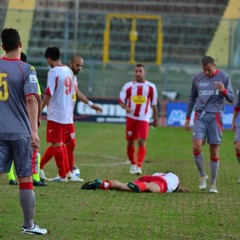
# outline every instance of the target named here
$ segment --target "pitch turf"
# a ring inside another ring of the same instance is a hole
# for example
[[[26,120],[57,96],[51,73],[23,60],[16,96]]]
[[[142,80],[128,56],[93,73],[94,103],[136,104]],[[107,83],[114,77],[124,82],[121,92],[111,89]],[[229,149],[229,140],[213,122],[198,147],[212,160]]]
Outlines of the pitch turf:
[[[230,131],[224,131],[223,140],[220,153],[221,159],[218,182],[219,194],[215,195],[207,192],[198,190],[198,174],[192,158],[191,147],[191,132],[186,132],[181,128],[158,128],[150,129],[147,145],[147,155],[143,170],[143,174],[150,174],[156,171],[163,171],[170,170],[174,171],[180,176],[182,184],[190,189],[191,193],[156,194],[109,191],[85,191],[80,189],[81,183],[48,183],[48,187],[34,187],[37,201],[35,221],[41,226],[47,228],[50,232],[41,239],[87,239],[92,240],[119,239],[171,239],[175,240],[198,239],[204,240],[221,239],[240,239],[239,224],[240,215],[239,210],[240,186],[237,182],[240,167],[235,158],[233,143],[234,134]],[[76,123],[77,143],[75,152],[76,164],[81,169],[81,177],[88,181],[96,178],[107,179],[116,179],[127,182],[135,178],[128,173],[130,164],[126,161],[125,146],[124,125],[106,124]],[[31,239],[32,236],[21,235],[22,216],[18,201],[18,188],[14,186],[9,186],[7,177],[5,174],[0,182],[0,239]],[[52,161],[45,167],[45,172],[48,177],[53,177],[57,173],[54,161]],[[45,137],[45,130],[46,126],[45,121],[40,130],[41,142],[41,154],[46,149]],[[208,144],[204,148],[206,170],[209,175],[209,157]]]

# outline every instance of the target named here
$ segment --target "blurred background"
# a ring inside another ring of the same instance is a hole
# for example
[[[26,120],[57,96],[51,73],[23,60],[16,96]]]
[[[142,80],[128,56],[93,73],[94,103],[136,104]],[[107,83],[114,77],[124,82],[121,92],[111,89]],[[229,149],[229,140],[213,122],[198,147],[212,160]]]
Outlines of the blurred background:
[[[77,53],[81,55],[85,61],[85,66],[79,77],[79,86],[82,92],[90,97],[111,98],[118,98],[119,92],[124,83],[133,79],[133,64],[141,62],[146,64],[147,79],[155,83],[157,87],[160,99],[186,101],[188,96],[193,76],[201,70],[200,60],[205,55],[210,55],[214,57],[219,68],[224,70],[230,75],[234,89],[237,89],[240,78],[240,0],[114,0],[0,0],[0,28],[11,27],[15,28],[20,32],[23,43],[23,51],[28,55],[28,62],[35,66],[43,92],[46,84],[48,67],[44,55],[45,49],[50,46],[56,46],[60,48],[62,55],[62,62],[68,65],[72,55]]]

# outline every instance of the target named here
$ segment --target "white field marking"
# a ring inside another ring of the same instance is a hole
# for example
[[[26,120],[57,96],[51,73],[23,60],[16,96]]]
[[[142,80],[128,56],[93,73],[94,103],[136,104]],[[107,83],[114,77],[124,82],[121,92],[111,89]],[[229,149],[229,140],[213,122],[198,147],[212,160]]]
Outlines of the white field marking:
[[[111,166],[118,165],[125,165],[130,164],[130,161],[127,159],[114,156],[105,155],[89,154],[80,154],[86,157],[88,156],[92,158],[94,157],[97,158],[102,158],[112,160],[116,160],[119,162],[99,163],[101,162],[95,163],[82,163],[80,164],[86,166],[101,165],[113,165]]]

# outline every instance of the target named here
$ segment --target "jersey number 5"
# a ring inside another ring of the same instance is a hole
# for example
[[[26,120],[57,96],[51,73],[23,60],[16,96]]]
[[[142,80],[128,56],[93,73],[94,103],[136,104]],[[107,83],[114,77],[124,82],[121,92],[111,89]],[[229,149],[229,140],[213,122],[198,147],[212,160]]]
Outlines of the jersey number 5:
[[[3,79],[7,77],[7,74],[5,73],[0,73],[0,101],[6,101],[8,99],[9,95],[7,81]]]

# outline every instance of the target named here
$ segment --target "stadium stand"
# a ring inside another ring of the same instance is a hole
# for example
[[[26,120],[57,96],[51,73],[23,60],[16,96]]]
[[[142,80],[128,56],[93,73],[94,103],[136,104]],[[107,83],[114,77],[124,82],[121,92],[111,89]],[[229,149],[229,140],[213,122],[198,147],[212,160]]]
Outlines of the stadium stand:
[[[210,1],[204,0],[200,1],[196,0],[154,0],[147,1],[143,0],[136,1],[130,0],[115,1],[103,0],[94,1],[92,0],[82,0],[78,2],[78,6],[75,6],[76,1],[72,0],[67,1],[61,0],[50,0],[46,1],[42,0],[37,0],[36,5],[30,42],[30,47],[28,53],[36,63],[41,63],[41,61],[39,53],[49,45],[57,45],[61,48],[65,49],[64,58],[68,59],[69,55],[79,50],[87,59],[101,61],[102,59],[103,33],[105,26],[105,18],[106,14],[116,12],[120,13],[143,14],[153,14],[162,16],[163,20],[163,63],[198,63],[200,59],[206,52],[212,39],[229,0],[214,0]],[[127,59],[129,55],[129,48],[128,33],[130,24],[125,20],[115,20],[111,26],[111,42],[110,49],[113,60],[118,58]],[[155,44],[156,40],[156,32],[150,30],[156,24],[148,22],[145,26],[143,21],[139,21],[138,30],[140,41],[136,46],[137,52],[147,51],[148,54],[138,54],[139,61],[152,61],[156,48]],[[73,32],[77,29],[77,33]],[[142,59],[144,55],[146,59]]]

